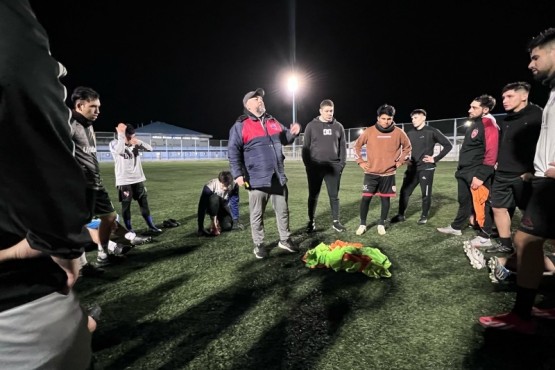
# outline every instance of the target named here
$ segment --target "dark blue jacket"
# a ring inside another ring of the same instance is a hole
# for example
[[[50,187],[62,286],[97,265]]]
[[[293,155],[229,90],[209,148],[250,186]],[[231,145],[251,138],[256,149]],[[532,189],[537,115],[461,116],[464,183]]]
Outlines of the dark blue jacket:
[[[266,113],[262,117],[258,118],[250,114],[240,116],[230,130],[228,146],[228,156],[232,175],[234,179],[241,176],[248,182],[251,188],[271,187],[271,178],[276,174],[281,185],[285,185],[287,181],[284,169],[284,158],[282,146],[293,142],[296,136],[272,116]]]

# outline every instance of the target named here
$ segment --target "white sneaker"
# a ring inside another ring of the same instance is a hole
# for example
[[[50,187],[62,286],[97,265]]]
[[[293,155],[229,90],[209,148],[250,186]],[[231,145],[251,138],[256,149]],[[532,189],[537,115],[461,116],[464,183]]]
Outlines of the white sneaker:
[[[463,231],[452,228],[450,224],[449,226],[441,228],[437,228],[437,231],[441,232],[441,233],[454,235],[458,236],[462,235],[462,232]]]
[[[481,269],[486,266],[486,262],[483,253],[479,251],[476,247],[472,246],[469,242],[465,242],[464,245],[464,249],[465,253],[469,260],[472,267],[476,269]]]
[[[377,227],[377,231],[379,235],[385,235],[386,233],[385,226],[383,225],[378,225]]]
[[[366,228],[367,229],[365,225],[360,225],[356,231],[356,235],[362,235],[366,232]]]
[[[486,247],[491,247],[492,245],[492,243],[490,239],[489,238],[485,238],[478,236],[477,236],[471,240],[470,243],[473,247],[479,248]]]

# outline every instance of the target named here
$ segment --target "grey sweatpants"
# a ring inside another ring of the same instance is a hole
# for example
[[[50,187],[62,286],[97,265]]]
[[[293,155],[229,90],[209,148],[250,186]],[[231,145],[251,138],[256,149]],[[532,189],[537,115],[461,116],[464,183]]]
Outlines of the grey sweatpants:
[[[91,358],[91,334],[87,327],[88,318],[73,292],[68,295],[53,293],[14,308],[0,312],[0,369],[19,370],[37,369],[46,370],[82,370],[88,368]]]
[[[264,227],[264,214],[268,201],[271,201],[275,213],[278,231],[281,242],[290,238],[289,221],[288,198],[288,190],[286,184],[282,189],[281,194],[277,194],[269,189],[253,189],[249,191],[249,204],[250,220],[252,239],[255,245],[262,244],[265,236]]]

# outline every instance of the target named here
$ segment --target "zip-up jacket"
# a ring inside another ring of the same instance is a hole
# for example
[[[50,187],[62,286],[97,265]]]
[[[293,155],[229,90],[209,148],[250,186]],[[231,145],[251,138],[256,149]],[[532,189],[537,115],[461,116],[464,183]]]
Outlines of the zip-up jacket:
[[[75,158],[80,165],[84,173],[87,180],[87,187],[94,190],[98,190],[103,188],[97,156],[96,141],[95,134],[92,125],[93,122],[88,120],[81,114],[73,110],[71,119],[72,137],[75,144]]]
[[[407,132],[407,135],[412,145],[411,160],[411,165],[416,165],[416,170],[423,170],[436,167],[436,163],[440,161],[452,148],[451,142],[436,128],[424,125],[420,130],[414,129]],[[434,157],[434,163],[423,162],[424,155],[433,156],[436,143],[439,143],[442,147],[438,155]]]
[[[339,164],[344,168],[346,161],[346,142],[344,128],[341,123],[334,119],[330,122],[323,122],[317,117],[308,123],[304,131],[304,139],[302,151],[302,158],[305,166],[311,163],[328,164]]]
[[[262,117],[258,118],[249,113],[239,117],[230,130],[228,146],[228,156],[232,175],[234,179],[242,175],[252,188],[270,187],[272,176],[276,174],[281,185],[285,185],[287,181],[284,168],[284,161],[285,157],[282,150],[282,146],[292,143],[296,136],[272,116],[266,113]]]
[[[519,112],[510,112],[504,117],[500,123],[500,135],[498,157],[497,171],[518,176],[527,172],[534,173],[533,161],[537,142],[539,137],[541,127],[542,115],[542,108],[534,104],[530,103]]]
[[[495,166],[497,159],[499,136],[499,129],[494,117],[489,114],[479,118],[473,119],[471,124],[467,129],[459,155],[458,171],[463,172],[484,181],[493,175]]]
[[[110,151],[115,161],[115,170],[116,186],[136,184],[147,180],[143,170],[141,160],[141,151],[152,151],[151,145],[140,140],[138,140],[138,144],[134,145],[126,144],[126,137],[124,133],[118,133],[118,138],[111,141],[109,145]]]
[[[405,132],[397,127],[393,126],[392,129],[382,130],[377,129],[377,124],[367,128],[359,137],[356,141],[354,146],[355,154],[355,161],[359,164],[366,162],[367,166],[365,173],[383,176],[395,175],[397,167],[403,164],[410,158],[411,148],[411,143]],[[366,148],[366,161],[363,157],[362,148],[365,144]]]

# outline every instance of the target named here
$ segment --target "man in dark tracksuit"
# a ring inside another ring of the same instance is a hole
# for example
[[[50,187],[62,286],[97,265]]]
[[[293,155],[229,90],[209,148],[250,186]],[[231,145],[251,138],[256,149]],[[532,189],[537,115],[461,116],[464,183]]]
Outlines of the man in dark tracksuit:
[[[30,369],[70,369],[83,370],[89,367],[91,356],[91,335],[87,327],[88,318],[72,289],[79,274],[79,258],[85,249],[94,245],[84,225],[91,219],[85,192],[86,183],[81,169],[73,156],[74,149],[69,126],[69,111],[64,102],[66,91],[58,79],[66,74],[65,68],[50,55],[50,46],[46,31],[39,23],[28,0],[10,1],[0,0],[0,124],[0,134],[4,141],[0,147],[0,216],[0,368],[13,370]]]
[[[499,130],[494,118],[489,112],[494,108],[496,101],[491,95],[481,95],[471,102],[469,111],[469,119],[472,123],[467,129],[459,155],[459,162],[455,176],[457,181],[459,206],[457,214],[454,220],[449,226],[436,229],[441,233],[456,235],[462,235],[462,230],[467,224],[473,209],[473,200],[471,190],[476,190],[483,184],[489,191],[497,158]],[[484,235],[488,238],[492,228],[493,222],[490,211],[489,200],[485,205],[485,212],[486,218],[483,228]]]
[[[432,189],[436,163],[440,161],[452,148],[452,144],[438,129],[425,125],[427,112],[422,109],[415,109],[411,114],[412,122],[414,126],[414,130],[406,131],[412,146],[411,157],[404,175],[402,186],[400,192],[399,207],[398,214],[391,219],[391,222],[400,222],[405,221],[405,212],[408,206],[408,202],[411,195],[418,184],[420,184],[422,196],[422,205],[421,214],[418,224],[423,224],[427,223],[432,197]],[[442,148],[438,154],[434,156],[434,149],[436,144],[440,144]]]
[[[500,123],[500,139],[497,166],[492,186],[492,203],[494,218],[499,234],[499,244],[486,251],[491,252],[501,252],[505,253],[513,251],[511,236],[511,216],[516,206],[521,212],[525,210],[528,198],[531,192],[529,179],[533,176],[534,170],[533,160],[542,122],[542,108],[534,104],[528,102],[528,97],[531,86],[526,82],[508,83],[502,90],[503,104],[507,114]]]
[[[327,99],[321,102],[319,111],[320,115],[309,122],[305,129],[302,156],[306,171],[309,189],[308,204],[308,213],[309,221],[306,229],[309,233],[315,231],[315,224],[314,220],[318,199],[323,181],[325,181],[330,203],[332,218],[332,228],[340,233],[347,229],[339,222],[339,200],[338,196],[342,171],[346,162],[346,144],[344,128],[334,117],[334,104],[331,100]]]

